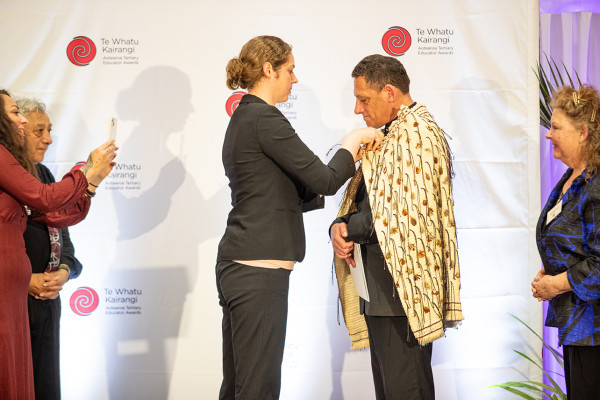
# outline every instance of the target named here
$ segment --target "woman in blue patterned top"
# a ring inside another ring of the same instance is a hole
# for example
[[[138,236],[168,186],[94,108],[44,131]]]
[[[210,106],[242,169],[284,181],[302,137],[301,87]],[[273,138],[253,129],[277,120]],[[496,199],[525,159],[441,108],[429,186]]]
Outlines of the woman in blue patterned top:
[[[559,87],[554,94],[550,105],[553,111],[550,131],[545,135],[552,143],[554,156],[569,167],[551,193],[537,224],[536,239],[543,266],[532,282],[533,297],[549,301],[546,325],[559,328],[559,343],[563,345],[568,399],[600,399],[600,380],[598,374],[600,370],[600,173],[600,98],[597,89],[586,85],[576,90],[567,86]]]

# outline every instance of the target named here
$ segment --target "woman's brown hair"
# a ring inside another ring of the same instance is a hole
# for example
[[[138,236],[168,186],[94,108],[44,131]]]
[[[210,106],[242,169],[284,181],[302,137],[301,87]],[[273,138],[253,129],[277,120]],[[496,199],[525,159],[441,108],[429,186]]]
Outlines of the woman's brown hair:
[[[34,163],[30,159],[27,148],[25,144],[25,138],[20,135],[17,127],[6,112],[6,106],[3,95],[13,98],[8,91],[3,89],[4,90],[0,90],[0,145],[4,146],[28,172],[37,178],[38,176]]]
[[[239,88],[246,89],[253,89],[263,76],[263,65],[268,62],[276,72],[288,59],[291,53],[292,47],[281,39],[274,36],[258,36],[248,41],[243,47],[238,57],[230,59],[226,66],[227,78],[226,83],[228,88],[234,90]]]

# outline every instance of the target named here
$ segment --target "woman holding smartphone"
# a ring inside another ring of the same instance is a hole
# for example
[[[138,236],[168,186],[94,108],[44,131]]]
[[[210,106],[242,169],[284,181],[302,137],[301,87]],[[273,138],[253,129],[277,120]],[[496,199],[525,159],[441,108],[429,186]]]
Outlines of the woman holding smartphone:
[[[28,121],[21,113],[15,101],[6,90],[0,90],[0,238],[0,324],[0,400],[34,400],[34,390],[31,347],[27,303],[27,294],[32,272],[30,262],[26,252],[23,235],[29,218],[58,229],[73,225],[85,218],[89,209],[91,199],[95,194],[95,189],[113,168],[116,148],[114,140],[108,141],[90,153],[87,163],[80,169],[66,174],[60,182],[44,185],[36,178],[37,173],[26,146],[25,132]]]

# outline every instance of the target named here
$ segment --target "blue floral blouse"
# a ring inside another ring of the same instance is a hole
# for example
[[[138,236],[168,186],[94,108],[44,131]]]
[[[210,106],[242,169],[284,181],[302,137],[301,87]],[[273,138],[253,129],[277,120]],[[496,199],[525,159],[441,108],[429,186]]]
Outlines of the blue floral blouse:
[[[600,171],[586,183],[584,174],[575,179],[568,190],[562,197],[562,210],[552,221],[547,221],[548,212],[557,204],[563,186],[572,173],[572,169],[568,169],[552,191],[547,202],[542,211],[536,228],[536,238],[538,249],[547,275],[556,275],[566,271],[572,291],[556,296],[549,303],[546,326],[558,327],[560,345],[596,346],[600,343]]]

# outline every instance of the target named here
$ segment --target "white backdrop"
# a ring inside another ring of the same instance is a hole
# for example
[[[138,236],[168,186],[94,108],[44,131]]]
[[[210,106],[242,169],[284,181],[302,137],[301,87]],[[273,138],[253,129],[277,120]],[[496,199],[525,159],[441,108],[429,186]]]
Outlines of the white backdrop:
[[[121,147],[116,170],[100,187],[88,219],[71,229],[78,257],[85,264],[81,277],[65,286],[62,295],[62,380],[64,399],[216,399],[220,382],[220,317],[214,274],[216,251],[229,208],[229,193],[221,162],[221,144],[229,117],[224,109],[232,92],[225,87],[225,65],[249,38],[261,34],[277,35],[293,45],[299,81],[287,103],[279,105],[304,140],[321,157],[350,130],[364,124],[353,112],[351,68],[365,55],[384,52],[382,38],[390,27],[402,27],[411,34],[411,46],[400,58],[410,75],[412,98],[427,105],[442,128],[454,139],[450,143],[455,155],[455,207],[461,265],[464,324],[434,344],[434,372],[438,399],[509,399],[509,393],[486,386],[510,380],[539,379],[539,374],[511,350],[515,348],[537,357],[540,346],[508,313],[514,313],[539,330],[541,326],[540,307],[529,295],[529,283],[539,266],[533,235],[539,210],[539,142],[537,84],[532,71],[538,56],[538,1],[425,0],[411,3],[385,0],[367,3],[357,1],[251,2],[207,3],[185,0],[151,3],[142,0],[89,2],[79,0],[14,2],[1,0],[3,60],[0,64],[0,85],[19,95],[36,97],[47,102],[54,125],[55,138],[45,161],[59,176],[104,140],[108,117],[119,117],[118,141]],[[340,193],[322,210],[306,214],[307,257],[292,273],[288,330],[283,368],[282,400],[374,399],[368,350],[352,352],[344,326],[338,324],[337,289],[333,282],[327,230],[340,198]],[[69,44],[80,35],[95,43],[96,55],[86,66],[77,66],[66,57]],[[93,289],[98,307],[93,310],[78,295],[92,292],[79,287]]]

